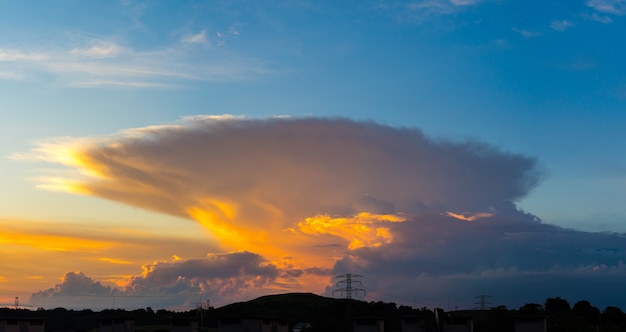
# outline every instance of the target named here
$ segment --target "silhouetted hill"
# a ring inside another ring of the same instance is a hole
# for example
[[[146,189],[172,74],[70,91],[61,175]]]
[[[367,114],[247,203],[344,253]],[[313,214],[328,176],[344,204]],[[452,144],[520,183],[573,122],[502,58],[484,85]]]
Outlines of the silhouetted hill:
[[[236,303],[215,309],[214,315],[220,318],[233,317],[270,318],[287,320],[292,324],[298,322],[309,322],[318,328],[327,327],[329,331],[334,327],[343,325],[345,321],[347,304],[346,300],[329,298],[309,293],[291,293],[287,294],[271,295],[261,297],[247,302]]]
[[[272,295],[265,296],[245,302],[231,304],[214,310],[212,314],[218,318],[259,318],[288,320],[291,326],[298,322],[308,322],[312,324],[314,331],[336,331],[343,330],[347,322],[349,311],[352,317],[376,317],[385,320],[386,330],[398,330],[400,325],[400,318],[404,316],[426,316],[429,320],[432,315],[430,311],[415,310],[408,307],[397,307],[395,303],[373,302],[367,302],[355,300],[329,298],[309,293],[290,293],[286,294]]]

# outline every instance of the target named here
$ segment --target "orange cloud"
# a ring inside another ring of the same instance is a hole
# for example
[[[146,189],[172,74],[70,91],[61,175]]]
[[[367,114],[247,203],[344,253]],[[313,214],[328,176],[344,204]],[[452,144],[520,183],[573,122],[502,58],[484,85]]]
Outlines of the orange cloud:
[[[101,250],[110,248],[113,244],[108,242],[91,240],[61,235],[43,234],[26,234],[8,231],[4,231],[0,236],[0,244],[8,246],[24,246],[47,251],[85,251],[96,252]]]
[[[489,218],[494,216],[496,214],[492,213],[482,212],[466,215],[464,214],[459,214],[451,212],[446,212],[446,215],[455,218],[459,220],[470,221],[474,221],[481,218]]]
[[[297,230],[310,235],[329,234],[343,239],[349,242],[348,249],[354,249],[365,247],[378,247],[384,244],[388,244],[392,242],[393,236],[390,230],[384,224],[390,222],[401,222],[406,220],[396,215],[379,215],[366,212],[362,212],[351,218],[338,217],[337,219],[327,215],[323,215],[307,218],[297,224]],[[295,231],[293,228],[289,230]]]
[[[113,264],[130,265],[134,263],[132,261],[116,258],[109,258],[101,257],[103,258],[99,258],[99,260],[105,262]]]

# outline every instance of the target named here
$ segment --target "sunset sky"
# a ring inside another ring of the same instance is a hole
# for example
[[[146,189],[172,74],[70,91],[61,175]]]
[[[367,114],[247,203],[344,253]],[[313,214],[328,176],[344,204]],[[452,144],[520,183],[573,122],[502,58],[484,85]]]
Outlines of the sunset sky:
[[[337,275],[356,273],[368,294],[358,299],[431,307],[472,309],[477,295],[486,294],[493,305],[518,306],[560,295],[573,303],[584,298],[602,309],[609,304],[626,309],[626,47],[626,0],[538,1],[484,0],[344,1],[32,1],[0,0],[0,201],[0,306],[12,306],[17,296],[22,307],[190,309],[206,300],[217,306],[275,293],[310,292],[332,297]]]

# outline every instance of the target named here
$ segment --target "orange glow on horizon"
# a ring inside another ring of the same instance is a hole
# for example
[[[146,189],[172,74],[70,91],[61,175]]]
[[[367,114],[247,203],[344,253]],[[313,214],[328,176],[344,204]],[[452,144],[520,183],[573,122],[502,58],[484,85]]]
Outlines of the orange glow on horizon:
[[[99,250],[111,248],[113,244],[108,242],[91,240],[59,235],[29,234],[24,234],[15,232],[5,231],[0,236],[0,244],[11,246],[25,246],[41,250],[50,251],[59,251],[63,252],[68,251],[75,251],[84,250],[93,252]]]

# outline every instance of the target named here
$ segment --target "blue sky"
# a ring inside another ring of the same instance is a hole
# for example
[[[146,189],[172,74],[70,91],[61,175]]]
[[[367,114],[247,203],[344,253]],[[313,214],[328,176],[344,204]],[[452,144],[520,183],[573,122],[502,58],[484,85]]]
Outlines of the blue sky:
[[[7,157],[0,162],[3,191],[0,195],[0,219],[30,222],[111,225],[140,229],[149,218],[152,234],[167,234],[176,229],[182,234],[215,236],[182,217],[104,195],[72,195],[35,188],[40,178],[67,170],[62,164],[21,161],[33,148],[56,137],[90,138],[116,134],[129,128],[174,124],[189,116],[230,114],[247,118],[265,118],[274,116],[347,118],[395,127],[418,128],[434,141],[481,141],[508,153],[534,158],[542,175],[539,183],[515,201],[518,207],[540,218],[544,223],[589,232],[626,232],[626,193],[626,76],[624,39],[626,32],[626,1],[620,0],[555,1],[422,0],[410,1],[185,1],[0,1],[0,105],[0,153]],[[29,284],[10,284],[20,273],[5,276],[0,288],[18,292],[43,290],[68,271],[87,270],[86,266],[63,265]],[[133,275],[141,264],[165,259],[174,254],[165,251],[152,258],[134,258],[119,275]],[[101,278],[91,273],[98,281],[121,284],[122,278]],[[210,241],[205,251],[211,252],[217,244]]]

